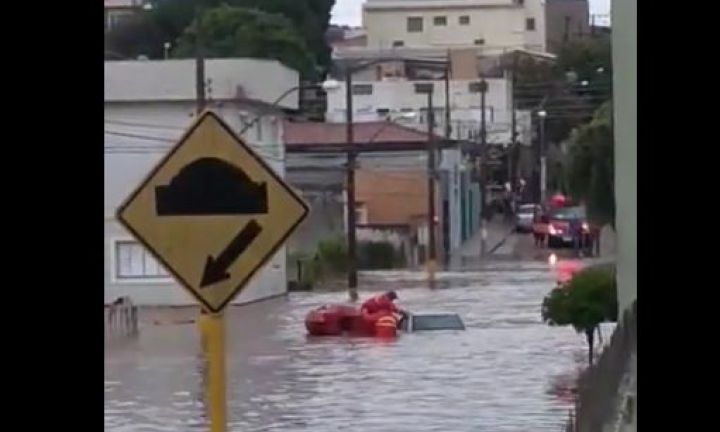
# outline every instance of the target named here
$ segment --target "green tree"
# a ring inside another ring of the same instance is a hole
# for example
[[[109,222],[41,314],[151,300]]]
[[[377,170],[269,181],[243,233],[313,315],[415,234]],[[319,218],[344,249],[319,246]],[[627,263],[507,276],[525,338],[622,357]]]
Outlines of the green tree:
[[[104,42],[106,59],[119,59],[136,58],[141,55],[147,56],[149,58],[158,58],[163,56],[163,45],[166,40],[164,33],[160,27],[151,19],[146,15],[141,15],[134,18],[128,18],[120,22],[120,24],[112,30],[106,33]]]
[[[543,108],[549,113],[546,122],[546,138],[548,143],[558,143],[568,138],[574,128],[590,119],[593,111],[608,99],[611,93],[612,78],[611,46],[609,37],[603,37],[570,43],[562,48],[554,61],[539,59],[523,54],[516,55],[516,81],[515,96],[518,109],[536,109]],[[513,57],[508,57],[505,61],[505,66],[509,67]]]
[[[314,62],[301,37],[287,18],[278,14],[271,14],[257,10],[223,5],[204,12],[197,21],[188,26],[177,42],[174,52],[175,57],[191,57],[195,55],[198,37],[200,37],[205,55],[209,57],[251,57],[276,59],[303,74],[312,74]]]
[[[588,354],[589,364],[593,363],[594,334],[602,322],[616,322],[618,305],[616,285],[614,271],[597,268],[589,268],[579,272],[564,286],[553,289],[548,296],[543,299],[541,313],[543,321],[552,326],[561,326],[570,325],[579,333],[584,333],[588,344]]]
[[[601,225],[607,223],[615,225],[614,174],[614,143],[611,116],[612,118],[611,102],[607,102],[598,109],[590,122],[576,129],[571,136],[568,154],[567,182],[572,196],[585,203],[591,220]]]
[[[107,37],[124,39],[131,38],[140,39],[142,43],[126,44],[119,48],[121,54],[131,58],[142,53],[153,58],[161,58],[163,51],[162,47],[164,42],[173,43],[183,36],[186,30],[194,21],[196,17],[204,12],[224,5],[237,8],[254,9],[271,14],[279,14],[289,19],[291,23],[287,30],[294,29],[309,51],[313,65],[310,69],[314,72],[328,69],[331,60],[329,47],[324,37],[329,26],[330,12],[336,0],[155,0],[151,11],[142,13],[153,26],[152,34],[144,28],[119,28],[112,31]],[[261,47],[252,51],[262,52]]]

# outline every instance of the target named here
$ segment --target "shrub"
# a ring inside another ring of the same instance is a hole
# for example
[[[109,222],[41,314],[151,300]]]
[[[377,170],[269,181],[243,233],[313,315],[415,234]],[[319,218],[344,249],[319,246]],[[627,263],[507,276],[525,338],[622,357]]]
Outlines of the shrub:
[[[571,325],[579,333],[585,333],[588,344],[588,357],[591,364],[593,360],[593,350],[594,334],[600,323],[617,321],[617,310],[618,306],[616,285],[614,271],[600,268],[589,268],[579,272],[564,286],[553,289],[543,300],[541,313],[542,319],[550,325]]]

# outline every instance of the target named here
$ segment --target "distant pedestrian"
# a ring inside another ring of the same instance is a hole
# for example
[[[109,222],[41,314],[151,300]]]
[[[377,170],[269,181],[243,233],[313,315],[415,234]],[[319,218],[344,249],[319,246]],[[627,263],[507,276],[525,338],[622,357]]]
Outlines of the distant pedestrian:
[[[547,231],[549,222],[549,218],[544,214],[536,214],[535,218],[535,222],[533,225],[533,235],[535,242],[536,247],[544,248],[546,246],[547,236]]]

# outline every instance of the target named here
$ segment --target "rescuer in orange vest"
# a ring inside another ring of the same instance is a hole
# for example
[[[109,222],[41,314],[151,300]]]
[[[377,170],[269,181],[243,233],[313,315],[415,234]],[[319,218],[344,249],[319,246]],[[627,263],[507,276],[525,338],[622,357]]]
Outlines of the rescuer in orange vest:
[[[394,302],[398,297],[394,291],[388,291],[386,293],[372,297],[364,302],[361,307],[361,312],[363,317],[368,324],[374,326],[378,319],[384,316],[396,314],[406,315],[406,312],[396,306]]]

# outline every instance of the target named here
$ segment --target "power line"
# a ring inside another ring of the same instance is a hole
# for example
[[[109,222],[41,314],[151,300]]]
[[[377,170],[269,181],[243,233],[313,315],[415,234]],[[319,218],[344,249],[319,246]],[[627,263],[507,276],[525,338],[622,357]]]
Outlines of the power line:
[[[107,119],[104,122],[105,124],[127,126],[134,126],[146,128],[166,129],[177,130],[182,130],[187,129],[182,126],[166,125],[146,123],[132,121]]]

